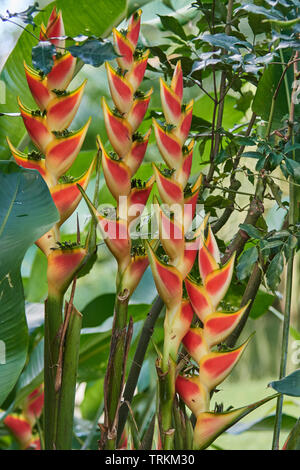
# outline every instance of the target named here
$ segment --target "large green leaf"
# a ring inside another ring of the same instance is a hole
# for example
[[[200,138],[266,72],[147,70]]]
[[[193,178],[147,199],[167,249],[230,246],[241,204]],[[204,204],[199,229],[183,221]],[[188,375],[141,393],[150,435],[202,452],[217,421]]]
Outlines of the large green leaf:
[[[92,34],[98,37],[104,37],[110,34],[113,27],[118,25],[122,19],[126,16],[127,6],[126,0],[114,0],[113,2],[105,0],[98,0],[96,4],[94,0],[85,0],[83,3],[76,0],[57,0],[56,2],[52,2],[41,12],[35,16],[36,24],[46,23],[54,6],[62,10],[66,34],[73,37],[82,34]],[[36,107],[30,94],[24,72],[23,60],[31,65],[31,55],[32,47],[37,45],[38,41],[25,31],[21,35],[14,49],[8,58],[0,75],[0,79],[5,83],[6,89],[6,104],[0,105],[0,112],[18,112],[17,99],[19,95],[26,106]],[[0,116],[1,121],[0,132],[0,159],[8,159],[10,154],[4,138],[8,135],[15,146],[18,146],[26,133],[21,117]],[[26,29],[36,35],[39,33],[30,24]]]
[[[15,384],[25,363],[28,337],[25,313],[24,295],[20,270],[22,261],[26,251],[34,242],[50,229],[59,218],[58,213],[46,184],[37,171],[33,170],[26,170],[20,167],[13,162],[0,161],[0,251],[1,255],[0,262],[0,338],[5,354],[4,361],[0,361],[0,406]]]

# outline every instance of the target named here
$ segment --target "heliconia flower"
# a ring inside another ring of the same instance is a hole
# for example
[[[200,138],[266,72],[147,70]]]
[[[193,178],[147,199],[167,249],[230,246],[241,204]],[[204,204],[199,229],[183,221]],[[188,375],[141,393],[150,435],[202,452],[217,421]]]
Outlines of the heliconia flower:
[[[193,100],[191,100],[186,107],[184,112],[182,113],[180,122],[179,123],[177,127],[173,131],[175,136],[179,139],[182,144],[185,142],[188,137],[192,121],[193,105],[194,104]]]
[[[128,38],[116,29],[113,29],[113,35],[115,48],[120,57],[117,58],[117,62],[119,67],[124,70],[130,70],[132,66],[134,59],[133,55],[134,53],[135,47]]]
[[[107,185],[114,198],[118,201],[119,196],[128,196],[130,192],[131,188],[131,172],[129,167],[120,159],[115,158],[107,153],[100,139],[99,140],[100,146],[102,153],[102,166],[105,179]]]
[[[129,151],[131,147],[131,137],[132,131],[130,126],[125,118],[117,116],[110,110],[104,98],[102,98],[102,105],[104,117],[106,128],[110,142],[114,149],[121,158],[125,156]]]
[[[182,299],[181,306],[180,304],[176,312],[171,315],[166,315],[165,322],[168,322],[168,327],[166,330],[165,343],[167,343],[168,350],[170,355],[175,362],[177,357],[178,350],[181,342],[189,330],[193,317],[194,313],[191,305],[188,299]]]
[[[140,217],[143,211],[152,190],[155,179],[153,175],[144,185],[140,187],[137,185],[131,188],[131,190],[127,199],[127,218],[129,225],[139,217]]]
[[[24,168],[33,169],[37,170],[45,180],[49,177],[45,165],[45,159],[43,159],[37,154],[36,158],[31,158],[26,154],[20,151],[14,147],[8,137],[7,138],[7,142],[9,146],[11,152],[15,160],[18,165]]]
[[[206,448],[215,438],[232,425],[237,421],[241,414],[247,407],[240,409],[224,413],[202,412],[198,415],[196,425],[194,431],[194,447],[197,449]]]
[[[185,279],[185,284],[188,294],[190,300],[194,310],[200,320],[203,322],[207,316],[211,314],[214,310],[213,305],[210,298],[205,289],[202,285],[199,285],[190,278]]]
[[[199,362],[199,366],[200,370],[199,375],[202,383],[206,385],[210,391],[223,381],[229,374],[241,356],[247,345],[249,341],[248,339],[243,345],[233,350],[228,351],[224,352],[212,352],[203,357]]]
[[[26,77],[29,88],[34,99],[38,106],[41,110],[45,110],[49,103],[56,95],[48,88],[47,83],[47,78],[42,76],[24,62],[24,66],[25,72]]]
[[[135,174],[143,161],[147,148],[151,132],[150,128],[149,131],[140,139],[133,141],[131,148],[127,155],[123,159],[124,163],[129,167],[131,171],[131,175]]]
[[[163,247],[165,251],[170,258],[172,264],[176,266],[179,259],[181,259],[184,252],[184,248],[185,242],[183,226],[174,216],[171,218],[166,214],[162,208],[161,209],[157,202],[155,205],[157,218],[158,222],[159,232],[159,237],[161,241]]]
[[[69,52],[65,52],[62,56],[54,58],[54,64],[51,70],[46,77],[47,81],[47,85],[48,89],[53,90],[65,90],[71,81],[73,77],[75,69],[76,63],[76,58],[72,56]]]
[[[54,7],[48,21],[47,28],[42,23],[41,27],[40,40],[43,41],[48,40],[58,48],[64,49],[65,43],[65,39],[55,39],[61,37],[65,35],[64,23],[63,23],[61,11],[57,12],[55,7]]]
[[[78,88],[69,93],[56,96],[48,105],[47,110],[47,124],[48,128],[52,131],[61,131],[69,126],[73,120],[80,104],[83,94],[86,83],[86,79]]]
[[[82,197],[82,195],[78,188],[78,184],[85,190],[87,187],[89,182],[96,163],[96,159],[94,159],[86,173],[81,177],[69,183],[64,183],[58,184],[51,188],[51,194],[54,202],[59,212],[60,216],[60,220],[58,226],[62,225],[65,220],[69,218],[72,213],[74,212],[80,201]]]
[[[32,431],[30,423],[23,417],[16,414],[10,414],[4,418],[4,425],[8,428],[20,445],[21,449],[26,449],[30,443],[32,438]]]
[[[216,307],[219,303],[226,293],[231,281],[234,265],[235,253],[226,264],[221,268],[216,270],[207,275],[204,281],[206,291],[210,296],[212,300],[213,306]]]
[[[237,326],[246,311],[248,307],[250,302],[249,301],[246,305],[236,312],[232,313],[228,313],[216,312],[207,316],[204,321],[203,331],[203,335],[205,340],[209,347],[219,344],[225,340]]]
[[[161,154],[169,168],[177,170],[181,167],[183,158],[182,145],[179,139],[175,136],[173,132],[165,130],[159,125],[155,119],[153,119],[154,130],[157,144]]]
[[[207,237],[205,241],[205,244],[208,250],[212,255],[217,263],[219,264],[220,262],[220,254],[216,240],[214,236],[210,224],[208,227],[208,233]]]
[[[188,146],[188,151],[187,153],[183,155],[183,160],[182,165],[174,174],[173,178],[177,180],[183,187],[185,187],[187,183],[190,176],[191,171],[193,154],[194,140],[192,140]]]
[[[131,257],[131,262],[127,266],[124,272],[121,277],[120,281],[121,287],[122,285],[129,290],[130,296],[134,292],[144,273],[149,264],[148,255],[135,255]]]
[[[218,264],[215,260],[215,259],[208,249],[206,245],[200,242],[199,255],[198,254],[199,268],[200,274],[202,279],[205,280],[208,275],[219,268]]]
[[[134,93],[136,92],[142,81],[146,70],[148,58],[150,53],[150,50],[146,50],[141,57],[135,60],[132,64],[132,65],[131,69],[127,72],[126,77],[128,81],[128,82],[132,87]]]
[[[176,266],[178,270],[182,273],[184,280],[191,270],[194,264],[197,254],[198,250],[199,240],[196,236],[193,240],[185,241],[184,251],[183,253],[183,257],[178,257],[178,261],[176,262]]]
[[[194,217],[195,216],[198,198],[202,182],[202,175],[201,173],[191,188],[191,194],[184,197],[184,229],[186,233],[190,228]]]
[[[183,188],[181,184],[166,176],[163,173],[154,163],[153,167],[159,194],[163,202],[164,203],[170,206],[174,204],[178,204],[183,207],[184,199]]]
[[[27,131],[30,137],[36,146],[44,153],[48,144],[52,141],[53,137],[52,131],[48,129],[46,115],[40,114],[35,115],[30,109],[26,107],[21,103],[20,99],[18,99],[18,102],[22,118]]]
[[[203,333],[203,328],[190,328],[184,337],[182,342],[186,349],[194,360],[199,363],[202,358],[208,353],[208,349]]]
[[[132,106],[133,102],[133,89],[126,79],[126,78],[116,72],[107,61],[106,63],[106,68],[109,86],[113,101],[118,110],[122,113],[128,113],[128,112]]]
[[[194,450],[199,450],[207,448],[217,437],[244,417],[259,407],[273,399],[276,398],[277,394],[274,394],[259,401],[235,410],[223,412],[214,412],[204,411],[199,413],[194,430]]]
[[[143,96],[140,97],[136,97],[130,110],[127,117],[128,122],[131,127],[131,131],[134,133],[139,127],[143,120],[147,110],[153,90],[151,89],[148,93]]]
[[[52,138],[53,139],[46,148],[46,167],[51,174],[57,179],[64,175],[70,168],[74,162],[82,146],[91,121],[90,117],[86,124],[80,129],[71,133],[65,137]]]
[[[161,102],[165,118],[167,123],[173,125],[178,126],[181,119],[181,100],[175,92],[160,78],[160,92]]]
[[[150,265],[151,265],[153,277],[159,294],[163,300],[169,310],[173,309],[177,304],[181,305],[182,293],[182,278],[181,274],[174,266],[165,264],[158,258],[150,244],[146,241],[146,247],[148,255]]]
[[[182,100],[183,96],[183,75],[182,70],[181,63],[182,62],[178,61],[177,62],[173,75],[171,83],[171,89],[173,90],[180,100]]]
[[[38,106],[42,111],[46,109],[50,102],[57,97],[55,90],[59,90],[64,91],[72,79],[76,62],[76,60],[69,52],[54,60],[54,64],[50,72],[47,76],[41,76],[36,70],[29,66],[24,62],[25,73],[28,85],[32,95]],[[54,129],[58,131],[58,128]]]
[[[186,377],[179,375],[176,380],[176,390],[183,400],[191,410],[196,416],[199,414],[199,410],[205,411],[209,404],[209,395],[207,390],[200,380],[198,376],[190,377]]]
[[[142,9],[138,9],[130,18],[127,30],[126,37],[130,42],[134,48],[138,45],[137,44],[140,32]]]
[[[64,294],[76,273],[82,265],[88,251],[84,248],[78,247],[71,247],[69,248],[61,248],[53,249],[48,258],[48,262],[47,277],[49,293],[52,295]]]

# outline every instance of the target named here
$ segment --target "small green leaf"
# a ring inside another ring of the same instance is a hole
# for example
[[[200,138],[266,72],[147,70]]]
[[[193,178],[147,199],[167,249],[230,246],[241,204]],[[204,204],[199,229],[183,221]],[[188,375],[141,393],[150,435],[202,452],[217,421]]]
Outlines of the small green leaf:
[[[269,288],[273,291],[275,291],[280,282],[284,264],[283,256],[282,252],[280,252],[275,255],[270,264],[268,268],[266,273],[266,277]]]
[[[239,228],[245,232],[249,235],[249,237],[256,239],[261,239],[262,237],[262,235],[258,229],[252,225],[248,224],[241,224],[240,223]]]
[[[102,41],[95,39],[86,41],[83,45],[76,45],[68,47],[69,52],[75,57],[79,58],[86,64],[91,65],[95,67],[100,67],[104,62],[109,61],[114,59],[118,56],[114,49],[112,44],[108,41]]]
[[[34,67],[42,72],[47,75],[51,70],[54,64],[53,57],[56,53],[55,46],[48,41],[40,41],[38,45],[32,48],[32,63]]]
[[[249,158],[260,159],[262,155],[261,154],[261,153],[253,151],[248,151],[250,152],[244,152],[242,155],[242,157]],[[251,145],[253,145],[252,143]]]
[[[170,31],[171,31],[176,35],[183,39],[183,40],[187,40],[187,37],[182,26],[176,18],[172,16],[166,16],[158,15],[163,26],[165,30]]]
[[[239,261],[236,269],[238,280],[242,280],[248,277],[251,273],[253,268],[253,264],[257,261],[258,257],[258,252],[256,247],[252,247],[247,250],[243,252],[239,259]]]
[[[291,396],[300,397],[300,369],[298,369],[293,372],[287,376],[277,381],[273,381],[268,384],[268,387],[271,387],[278,392],[286,395]]]
[[[268,312],[269,307],[274,303],[275,297],[274,295],[259,290],[256,296],[249,315],[252,319],[256,319]]]
[[[244,41],[234,36],[230,36],[224,33],[219,33],[211,35],[211,34],[206,33],[201,36],[202,41],[206,42],[213,46],[228,50],[234,53],[239,54],[239,47],[247,48],[248,49],[252,49],[252,45],[248,41]]]

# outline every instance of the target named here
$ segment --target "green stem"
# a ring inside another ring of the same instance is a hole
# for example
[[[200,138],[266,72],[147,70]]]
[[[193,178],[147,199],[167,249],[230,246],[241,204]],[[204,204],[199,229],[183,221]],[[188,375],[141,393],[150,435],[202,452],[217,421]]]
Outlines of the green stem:
[[[174,361],[169,357],[167,368],[165,365],[165,361],[162,361],[161,368],[157,367],[159,382],[159,404],[160,410],[159,410],[162,435],[163,450],[172,450],[173,446],[174,434],[174,429],[172,429],[172,418],[173,404],[175,393],[175,381],[176,365]]]
[[[292,248],[287,265],[286,292],[284,314],[283,331],[281,353],[281,357],[279,377],[281,379],[286,375],[286,371],[288,352],[289,335],[292,299],[293,273],[295,248]],[[279,442],[282,418],[283,396],[281,395],[277,401],[272,448],[274,450],[279,450]],[[293,177],[290,175],[289,186],[289,225],[294,226],[296,222],[296,195]],[[293,128],[295,107],[294,104],[293,95],[297,93],[296,85],[292,92],[292,98],[290,101],[288,93],[288,102],[290,103],[289,124],[289,134],[288,134],[292,144],[294,144],[294,135]],[[296,61],[294,64],[294,74],[295,84],[298,71]],[[298,59],[298,53],[296,53],[294,58]],[[293,151],[293,159],[295,159],[295,151]]]
[[[48,450],[55,450],[55,439],[58,404],[58,394],[55,389],[55,383],[58,361],[60,342],[60,333],[62,325],[62,318],[63,296],[58,295],[56,296],[49,294],[48,298],[45,304],[45,337],[44,360],[44,391],[45,395],[44,402],[44,419],[45,449]]]
[[[110,353],[107,370],[105,378],[104,394],[105,410],[105,427],[106,437],[105,448],[112,451],[116,446],[118,416],[123,385],[124,377],[124,365],[126,353],[126,339],[127,333],[126,329],[127,323],[127,316],[129,296],[129,292],[126,288],[123,292],[119,292],[116,297],[114,316],[114,320],[112,330],[112,336],[110,349]]]
[[[157,297],[153,304],[151,309],[144,323],[143,327],[131,366],[128,376],[123,396],[125,404],[124,402],[120,408],[118,428],[118,443],[120,439],[128,416],[128,408],[127,403],[131,403],[137,384],[141,369],[149,343],[150,339],[152,335],[155,323],[164,305],[160,297]]]
[[[80,334],[82,322],[82,315],[73,306],[68,325],[64,346],[64,350],[61,387],[59,391],[59,402],[57,420],[57,426],[55,446],[57,450],[71,450],[72,444],[73,426],[74,408],[76,385],[79,352]]]
[[[293,266],[294,262],[294,253],[292,253],[287,266],[286,294],[285,308],[284,313],[283,334],[282,338],[281,357],[279,379],[283,378],[286,374],[286,370],[288,351],[289,330],[290,326],[291,301],[292,295]],[[283,398],[282,394],[277,400],[277,405],[276,410],[274,430],[273,439],[272,450],[279,450],[279,443],[280,431],[282,418]]]

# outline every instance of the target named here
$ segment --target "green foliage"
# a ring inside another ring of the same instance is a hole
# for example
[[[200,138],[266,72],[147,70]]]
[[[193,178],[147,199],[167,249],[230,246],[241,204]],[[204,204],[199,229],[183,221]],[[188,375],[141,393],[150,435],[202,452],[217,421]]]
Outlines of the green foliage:
[[[25,315],[24,295],[20,270],[23,258],[28,248],[39,238],[51,228],[58,219],[58,213],[45,183],[39,174],[33,170],[26,170],[19,167],[13,162],[2,161],[0,165],[0,197],[1,201],[0,214],[0,246],[1,250],[0,279],[0,315],[1,329],[0,338],[5,348],[5,360],[0,369],[0,401],[1,405],[15,384],[25,363],[26,358],[28,337]]]
[[[110,41],[102,41],[95,39],[89,40],[80,45],[69,46],[68,49],[71,54],[75,57],[79,58],[86,64],[91,65],[95,67],[100,67],[104,62],[109,61],[115,59],[117,55]]]

